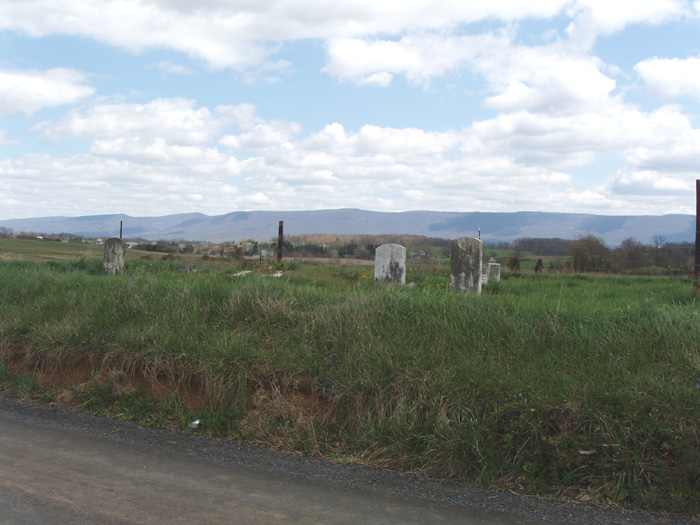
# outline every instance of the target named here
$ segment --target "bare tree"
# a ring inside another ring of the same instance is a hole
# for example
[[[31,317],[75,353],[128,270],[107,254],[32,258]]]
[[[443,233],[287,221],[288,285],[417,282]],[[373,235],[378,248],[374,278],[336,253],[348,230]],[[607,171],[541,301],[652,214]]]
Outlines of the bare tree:
[[[669,262],[669,257],[668,252],[665,247],[667,243],[666,238],[662,235],[656,235],[652,238],[651,255],[652,259],[655,266],[659,267],[663,267],[668,266]]]
[[[646,262],[646,251],[644,245],[636,239],[632,237],[630,237],[623,240],[620,244],[620,248],[624,255],[623,261],[626,268],[630,269],[644,266]]]

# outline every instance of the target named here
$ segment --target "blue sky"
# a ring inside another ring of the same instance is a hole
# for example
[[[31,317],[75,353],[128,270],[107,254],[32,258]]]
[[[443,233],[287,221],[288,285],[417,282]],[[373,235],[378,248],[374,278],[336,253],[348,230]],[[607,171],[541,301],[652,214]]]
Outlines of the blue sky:
[[[465,1],[273,0],[62,0],[0,0],[0,219],[121,213],[139,217],[198,211],[212,216],[240,210],[306,210],[350,207],[381,211],[546,211],[606,214],[695,213],[695,181],[700,174],[700,2],[687,0],[640,0],[633,5],[620,0]]]

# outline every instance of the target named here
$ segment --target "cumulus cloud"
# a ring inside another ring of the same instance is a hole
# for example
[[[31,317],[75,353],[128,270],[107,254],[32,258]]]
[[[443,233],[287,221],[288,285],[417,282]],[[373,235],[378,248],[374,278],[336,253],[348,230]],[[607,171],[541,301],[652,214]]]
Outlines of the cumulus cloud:
[[[577,15],[585,13],[593,23],[593,27],[587,23],[588,29],[594,29],[601,34],[609,34],[622,29],[627,25],[636,23],[659,24],[683,17],[693,15],[693,9],[686,0],[639,0],[635,2],[633,7],[624,2],[605,0],[576,0],[567,7],[567,11],[572,18],[576,19]]]
[[[608,184],[610,192],[617,195],[630,196],[628,195],[653,197],[660,196],[679,196],[691,194],[695,183],[687,178],[675,176],[670,174],[647,170],[622,169],[614,176]]]
[[[65,117],[45,131],[46,135],[53,139],[79,137],[91,139],[114,140],[122,137],[139,136],[156,136],[167,134],[169,142],[185,145],[199,144],[210,139],[213,131],[216,118],[207,108],[195,108],[195,101],[183,99],[157,99],[147,104],[96,104],[86,109],[72,110]]]
[[[0,115],[18,112],[32,114],[44,108],[69,104],[74,104],[94,94],[95,89],[86,83],[87,78],[85,74],[71,69],[61,68],[43,70],[0,69]]]
[[[231,67],[242,69],[263,64],[280,48],[280,43],[300,39],[329,40],[330,72],[344,76],[337,68],[348,62],[347,52],[351,46],[360,47],[362,39],[373,49],[383,51],[379,61],[398,56],[403,70],[415,72],[412,62],[426,63],[425,56],[430,53],[438,71],[451,68],[449,56],[444,60],[441,53],[456,54],[445,44],[464,42],[453,38],[441,42],[435,38],[431,49],[422,48],[420,44],[429,44],[424,34],[453,34],[458,28],[478,22],[496,20],[506,24],[525,19],[549,19],[566,11],[572,20],[571,34],[576,33],[577,24],[585,19],[585,32],[609,34],[631,23],[657,23],[691,14],[692,9],[684,0],[647,0],[636,2],[633,9],[623,3],[600,0],[540,0],[536,2],[509,0],[494,2],[467,2],[455,0],[420,0],[409,3],[395,1],[343,0],[332,2],[301,0],[262,0],[255,2],[144,0],[15,0],[0,3],[0,29],[20,31],[34,37],[56,34],[66,34],[89,38],[137,53],[156,48],[172,49],[205,62],[214,68]],[[386,69],[356,77],[362,82],[387,83]],[[410,39],[395,49],[388,41],[377,45],[377,34]]]
[[[84,215],[104,213],[106,194],[114,202],[119,202],[124,213],[162,215],[171,213],[174,209],[223,213],[230,211],[233,198],[245,206],[252,207],[245,194],[227,182],[220,174],[202,173],[189,169],[200,161],[185,164],[184,169],[154,164],[147,164],[83,154],[66,158],[57,158],[47,155],[28,155],[0,161],[0,173],[4,181],[17,181],[21,183],[8,185],[1,198],[10,216],[19,217],[62,214],[69,215]],[[41,188],[41,194],[37,195],[37,187]],[[45,173],[51,173],[51,177],[46,177]]]
[[[301,132],[301,127],[298,123],[281,121],[275,121],[265,122],[261,120],[252,126],[246,126],[247,131],[238,135],[228,135],[223,137],[220,141],[221,144],[232,150],[243,149],[264,149],[270,146],[277,146],[285,143],[293,137]]]
[[[607,101],[616,84],[615,80],[608,77],[600,71],[602,63],[598,58],[574,54],[564,43],[556,43],[547,46],[531,47],[517,46],[507,47],[503,46],[495,53],[480,57],[475,65],[490,83],[496,94],[485,99],[485,105],[501,111],[508,112],[524,110],[551,114],[560,113],[579,113],[594,108]]]
[[[399,74],[405,75],[410,82],[427,85],[431,78],[442,76],[473,61],[477,56],[495,47],[504,47],[504,37],[488,33],[483,35],[465,36],[434,34],[422,34],[405,36],[397,40],[350,38],[329,39],[325,47],[329,60],[323,71],[342,80],[351,80],[366,84],[375,84],[385,87],[389,85],[393,76]]]
[[[405,36],[397,40],[352,38],[330,39],[326,46],[328,60],[324,72],[341,80],[387,87],[396,75],[404,75],[410,82],[427,87],[434,78],[456,74],[465,68],[482,75],[493,94],[484,99],[484,106],[508,113],[523,110],[548,113],[580,112],[606,101],[616,88],[616,80],[602,71],[615,71],[596,57],[589,55],[570,40],[557,39],[545,45],[529,46],[515,44],[513,35],[505,30],[474,35],[426,34]]]
[[[666,100],[675,100],[681,97],[686,96],[700,100],[700,57],[690,57],[685,59],[673,58],[654,58],[641,61],[635,66],[635,70],[641,77],[651,92]]]

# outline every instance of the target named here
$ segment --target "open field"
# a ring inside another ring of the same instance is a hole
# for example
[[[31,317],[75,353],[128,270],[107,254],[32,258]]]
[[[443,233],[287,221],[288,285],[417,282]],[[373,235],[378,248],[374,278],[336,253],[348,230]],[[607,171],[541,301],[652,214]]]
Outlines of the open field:
[[[449,292],[448,264],[410,264],[407,278],[416,288],[374,286],[372,266],[343,267],[297,262],[272,265],[284,275],[272,278],[268,265],[248,261],[207,265],[199,259],[170,261],[141,259],[129,253],[124,275],[106,278],[99,270],[101,260],[88,257],[42,259],[39,253],[0,261],[0,381],[5,392],[153,424],[185,429],[190,420],[201,419],[201,432],[291,451],[423,473],[433,477],[550,496],[687,513],[700,512],[700,309],[687,278],[568,275],[514,275],[487,287],[480,297]],[[242,278],[232,276],[242,268],[256,270]]]

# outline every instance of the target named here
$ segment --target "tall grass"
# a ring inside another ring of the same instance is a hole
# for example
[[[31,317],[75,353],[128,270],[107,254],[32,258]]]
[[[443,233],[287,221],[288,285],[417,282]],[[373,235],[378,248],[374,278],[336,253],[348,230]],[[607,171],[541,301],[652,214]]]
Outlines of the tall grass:
[[[604,501],[686,512],[700,510],[700,311],[687,280],[643,277],[534,276],[508,279],[486,287],[482,297],[447,292],[448,276],[438,270],[412,275],[416,288],[374,286],[365,269],[331,269],[302,264],[279,279],[254,273],[240,279],[223,270],[197,274],[185,268],[133,262],[124,276],[109,277],[75,268],[12,262],[0,266],[0,354],[7,363],[21,346],[27,368],[62,370],[78,362],[140,376],[153,383],[165,377],[175,385],[195,385],[203,391],[210,407],[236,411],[235,435],[309,453],[344,455],[355,460],[447,478],[552,495],[580,495]]]

